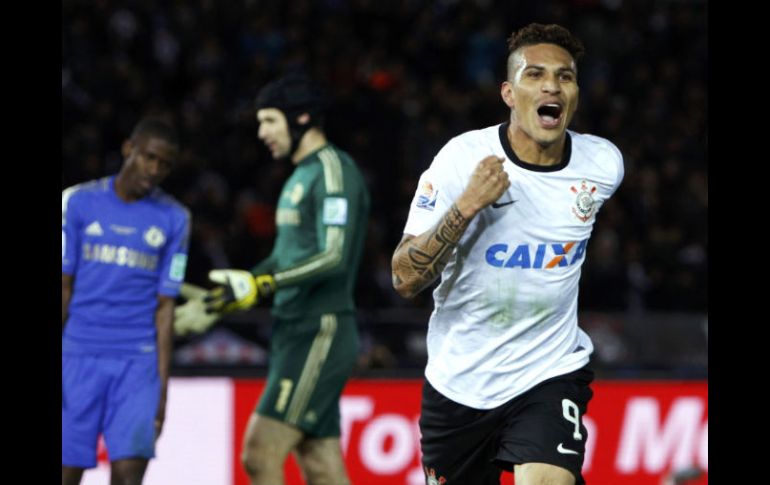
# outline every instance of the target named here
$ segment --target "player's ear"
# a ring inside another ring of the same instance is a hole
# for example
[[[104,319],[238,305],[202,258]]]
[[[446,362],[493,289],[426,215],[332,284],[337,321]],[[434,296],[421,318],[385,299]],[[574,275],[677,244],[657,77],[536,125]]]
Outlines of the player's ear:
[[[576,111],[579,106],[579,100],[580,98],[579,93],[580,91],[578,86],[575,98],[575,109]]]
[[[123,143],[121,148],[121,152],[124,159],[130,158],[129,157],[133,148],[133,143],[130,139],[126,139]]]
[[[501,84],[500,91],[501,97],[507,106],[512,109],[514,108],[514,99],[512,89],[512,85],[509,81],[505,81]]]

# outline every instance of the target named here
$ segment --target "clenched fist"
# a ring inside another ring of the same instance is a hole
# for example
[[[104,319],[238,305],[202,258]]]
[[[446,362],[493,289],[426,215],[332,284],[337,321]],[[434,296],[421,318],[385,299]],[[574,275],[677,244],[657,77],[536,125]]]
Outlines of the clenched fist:
[[[504,157],[488,156],[479,162],[471,176],[465,190],[456,202],[457,207],[465,218],[471,218],[482,209],[499,199],[510,186],[510,181],[508,175],[503,168]]]

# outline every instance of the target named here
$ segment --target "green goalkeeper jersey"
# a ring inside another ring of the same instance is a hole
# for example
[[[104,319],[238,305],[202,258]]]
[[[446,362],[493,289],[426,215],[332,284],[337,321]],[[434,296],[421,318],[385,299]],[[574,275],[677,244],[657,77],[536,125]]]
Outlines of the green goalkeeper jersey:
[[[330,144],[326,144],[300,161],[283,187],[277,206],[276,217],[277,235],[271,255],[252,269],[253,274],[273,273],[277,287],[274,297],[272,314],[278,318],[296,318],[301,316],[354,310],[353,294],[357,272],[365,240],[370,204],[370,197],[361,174],[350,155]]]

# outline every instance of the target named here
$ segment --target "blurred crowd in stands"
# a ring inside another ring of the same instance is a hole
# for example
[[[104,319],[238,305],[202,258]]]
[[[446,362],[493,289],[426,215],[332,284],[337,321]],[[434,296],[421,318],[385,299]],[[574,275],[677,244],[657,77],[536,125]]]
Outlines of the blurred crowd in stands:
[[[274,206],[283,182],[293,168],[286,162],[274,162],[258,139],[253,103],[258,87],[289,69],[302,68],[326,85],[334,104],[326,122],[329,138],[359,161],[374,199],[367,243],[356,297],[361,308],[431,307],[429,291],[408,302],[391,289],[390,259],[401,233],[418,178],[442,145],[460,133],[506,121],[507,111],[499,96],[499,85],[504,79],[508,35],[531,21],[564,24],[584,41],[587,53],[579,66],[580,106],[571,128],[611,139],[625,156],[625,179],[617,194],[601,210],[583,270],[580,299],[583,310],[636,312],[651,311],[706,312],[708,255],[707,82],[707,1],[583,0],[302,0],[230,1],[202,0],[62,0],[62,188],[118,171],[121,143],[138,119],[147,114],[165,116],[179,127],[183,147],[178,166],[163,187],[192,209],[194,221],[187,280],[205,285],[208,270],[215,267],[250,267],[268,254],[274,235]]]

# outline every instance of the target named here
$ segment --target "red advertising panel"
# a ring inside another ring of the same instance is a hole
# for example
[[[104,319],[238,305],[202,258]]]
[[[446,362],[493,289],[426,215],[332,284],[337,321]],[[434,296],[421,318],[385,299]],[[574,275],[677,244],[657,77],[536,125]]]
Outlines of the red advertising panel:
[[[584,420],[589,433],[584,466],[584,475],[589,485],[673,485],[673,481],[664,479],[676,473],[682,476],[701,476],[685,483],[689,485],[704,485],[708,483],[708,413],[707,386],[706,382],[642,381],[603,382],[592,384],[595,394]]]
[[[604,382],[593,383],[595,395],[583,420],[589,432],[584,468],[584,475],[589,485],[666,485],[673,473],[700,477],[686,483],[693,485],[708,484],[708,417],[707,386],[705,382],[640,381]],[[423,485],[424,480],[420,465],[418,418],[421,387],[421,380],[352,380],[346,387],[341,404],[342,448],[352,483],[371,485]],[[243,432],[264,384],[262,380],[243,380],[235,380],[234,419],[234,485],[249,485],[239,460]],[[287,485],[303,484],[296,466],[292,460],[287,466]],[[504,473],[502,483],[507,485],[515,482],[510,474]]]

